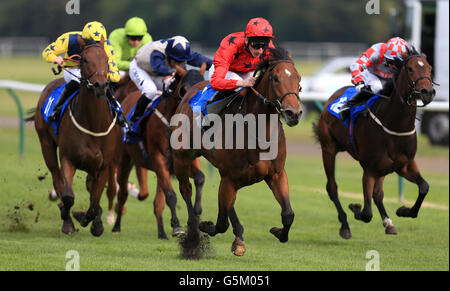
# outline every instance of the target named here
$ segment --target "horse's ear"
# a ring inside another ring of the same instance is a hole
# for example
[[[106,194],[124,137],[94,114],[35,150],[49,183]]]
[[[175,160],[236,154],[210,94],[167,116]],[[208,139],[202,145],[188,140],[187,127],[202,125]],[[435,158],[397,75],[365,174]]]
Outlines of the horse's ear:
[[[77,41],[80,46],[81,50],[85,50],[84,49],[86,46],[84,39],[79,35],[77,37]]]
[[[99,44],[100,44],[101,47],[103,47],[105,42],[105,39],[103,35],[102,35],[101,39]]]
[[[199,73],[203,76],[206,70],[207,65],[206,62],[203,62],[200,68]]]
[[[184,77],[187,73],[187,71],[185,69],[178,65],[175,65],[175,69],[176,69],[178,75],[182,77]]]

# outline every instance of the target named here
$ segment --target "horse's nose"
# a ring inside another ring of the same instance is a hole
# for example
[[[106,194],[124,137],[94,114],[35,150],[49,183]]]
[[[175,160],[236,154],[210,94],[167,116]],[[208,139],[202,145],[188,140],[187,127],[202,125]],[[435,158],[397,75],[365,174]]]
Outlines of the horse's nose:
[[[284,112],[285,117],[286,121],[289,126],[294,126],[298,124],[302,114],[302,110],[301,110],[297,113],[289,109],[286,109]]]
[[[429,88],[424,88],[420,90],[421,96],[421,98],[424,103],[424,104],[428,104],[432,101],[436,94],[436,90],[434,88],[428,89]]]

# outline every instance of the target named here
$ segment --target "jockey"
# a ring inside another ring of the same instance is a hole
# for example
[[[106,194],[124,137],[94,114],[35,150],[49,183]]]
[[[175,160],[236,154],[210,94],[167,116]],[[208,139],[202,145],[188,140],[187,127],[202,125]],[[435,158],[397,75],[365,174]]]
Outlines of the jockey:
[[[161,95],[165,88],[168,88],[175,79],[175,64],[184,67],[186,62],[190,65],[197,67],[201,66],[204,61],[207,65],[207,68],[211,68],[212,60],[190,49],[190,44],[188,40],[182,36],[175,36],[170,38],[151,42],[139,49],[134,60],[130,64],[129,74],[131,79],[142,93],[142,95],[138,101],[130,121],[132,126],[143,114],[149,103],[157,97]]]
[[[124,28],[120,28],[116,29],[110,33],[109,38],[111,44],[114,50],[115,55],[119,71],[122,76],[124,71],[129,71],[130,62],[134,57],[139,49],[144,45],[152,41],[152,37],[147,31],[147,27],[145,22],[142,18],[136,17],[131,17],[126,23]]]
[[[395,59],[403,61],[408,52],[408,49],[406,41],[399,37],[390,38],[387,43],[379,43],[375,44],[362,54],[360,58],[351,64],[350,68],[352,76],[351,82],[354,84],[357,92],[341,109],[341,114],[348,110],[352,106],[366,99],[371,94],[367,94],[367,91],[377,94],[390,83],[394,75],[398,70],[395,64]]]
[[[57,121],[64,103],[80,86],[81,73],[78,63],[70,60],[66,60],[58,54],[65,53],[66,57],[70,57],[74,55],[81,55],[81,49],[77,39],[79,36],[85,39],[92,39],[97,42],[101,42],[102,38],[105,40],[104,46],[105,52],[108,57],[109,70],[108,77],[111,82],[118,82],[120,79],[117,66],[115,62],[114,51],[106,37],[106,31],[104,26],[100,22],[94,21],[86,24],[82,31],[67,32],[57,38],[57,40],[46,47],[43,52],[42,55],[45,61],[63,66],[67,68],[64,72],[64,79],[67,85],[62,92],[53,112],[49,117],[49,121]],[[106,95],[117,107],[118,103],[112,95],[110,89]],[[120,113],[119,116],[119,125],[124,126],[124,118]],[[80,57],[72,58],[78,61]]]
[[[227,36],[222,40],[219,48],[215,54],[213,61],[213,66],[209,69],[210,82],[212,89],[219,91],[214,98],[216,100],[222,99],[232,91],[242,87],[252,87],[255,83],[256,79],[253,75],[256,66],[266,58],[269,54],[268,48],[275,48],[272,42],[274,37],[272,27],[266,19],[260,17],[251,19],[248,23],[244,32],[236,32]]]

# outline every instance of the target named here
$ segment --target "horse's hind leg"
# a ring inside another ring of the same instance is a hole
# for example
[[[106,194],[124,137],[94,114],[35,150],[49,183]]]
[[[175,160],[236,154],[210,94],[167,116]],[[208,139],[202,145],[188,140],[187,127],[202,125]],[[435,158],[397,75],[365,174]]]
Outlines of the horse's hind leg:
[[[329,197],[335,205],[338,212],[338,218],[341,223],[341,227],[339,232],[341,237],[345,239],[351,239],[351,233],[347,219],[347,216],[345,212],[342,207],[338,197],[338,189],[337,184],[335,178],[335,161],[337,152],[333,143],[329,142],[325,144],[321,141],[322,152],[322,156],[324,168],[327,178],[327,182],[326,186],[327,192]]]
[[[147,179],[148,177],[147,172],[148,172],[146,168],[136,166],[136,174],[138,181],[139,187],[138,200],[141,201],[145,200],[149,195],[148,184]]]
[[[114,225],[115,220],[113,207],[114,205],[114,199],[117,193],[117,184],[116,179],[117,173],[116,168],[111,166],[108,170],[108,184],[106,194],[107,192],[108,202],[108,206],[107,223],[110,225]]]
[[[385,228],[385,233],[388,234],[397,234],[397,232],[395,228],[384,207],[383,201],[384,195],[383,187],[383,183],[385,176],[378,178],[375,183],[373,194],[373,199],[378,209],[382,219],[383,225]]]
[[[125,152],[121,158],[121,161],[118,167],[117,177],[117,181],[119,185],[119,188],[116,208],[117,218],[115,222],[114,226],[112,230],[113,233],[121,233],[121,219],[123,212],[124,206],[128,196],[128,192],[127,185],[129,176],[133,165],[130,157]]]
[[[280,172],[275,174],[266,180],[266,182],[272,191],[276,199],[280,205],[282,209],[281,215],[282,219],[283,228],[274,227],[269,231],[278,238],[280,242],[288,242],[288,237],[289,231],[294,219],[294,213],[291,207],[289,195],[289,190],[288,179],[284,169]]]
[[[205,176],[201,170],[200,169],[200,162],[199,158],[197,158],[192,162],[191,171],[191,176],[194,180],[194,182],[196,190],[196,195],[195,199],[194,210],[197,215],[200,215],[202,212],[201,201],[202,195],[202,191],[204,184],[205,180]]]
[[[419,194],[417,199],[415,203],[412,208],[410,208],[403,206],[397,209],[396,214],[401,217],[409,217],[416,218],[420,209],[422,203],[429,190],[429,186],[427,182],[421,176],[418,168],[416,163],[413,159],[412,161],[396,172],[401,176],[414,183],[418,185],[419,190]]]

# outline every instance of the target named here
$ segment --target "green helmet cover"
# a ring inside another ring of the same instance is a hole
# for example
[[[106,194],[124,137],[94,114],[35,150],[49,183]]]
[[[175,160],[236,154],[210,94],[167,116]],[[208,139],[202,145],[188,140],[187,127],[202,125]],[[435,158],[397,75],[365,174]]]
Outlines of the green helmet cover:
[[[135,36],[144,36],[147,32],[147,27],[145,21],[141,18],[137,17],[133,17],[128,20],[125,25],[125,31],[126,35]]]

